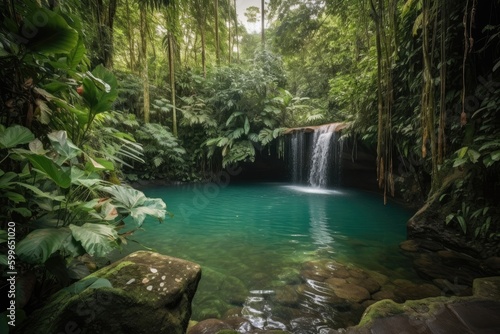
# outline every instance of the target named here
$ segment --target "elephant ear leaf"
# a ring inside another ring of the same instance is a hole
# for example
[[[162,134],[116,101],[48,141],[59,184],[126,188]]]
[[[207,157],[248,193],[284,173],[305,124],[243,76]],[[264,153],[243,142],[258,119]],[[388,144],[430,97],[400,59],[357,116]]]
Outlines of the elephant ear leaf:
[[[43,264],[50,256],[61,248],[65,240],[70,234],[69,228],[47,228],[45,229],[38,229],[33,231],[17,244],[16,251],[20,259],[28,263],[35,264]]]
[[[68,53],[74,49],[78,41],[78,32],[69,26],[68,24],[62,16],[45,8],[36,8],[29,13],[25,19],[23,27],[22,26],[23,31],[32,31],[32,37],[27,41],[26,46],[29,50],[47,55],[62,53]],[[37,22],[40,17],[44,18],[45,24],[40,24],[43,22]]]
[[[112,186],[110,187],[103,187],[102,190],[112,195],[113,197],[113,204],[119,209],[120,213],[131,216],[135,223],[141,227],[147,215],[153,217],[161,221],[164,220],[167,213],[166,209],[166,205],[162,199],[154,198],[148,198],[141,192],[132,188],[120,186]]]
[[[113,226],[104,224],[90,223],[86,223],[81,226],[71,224],[69,227],[75,240],[79,241],[87,253],[92,256],[98,256],[100,257],[105,255],[114,249],[118,247],[117,239],[119,241],[119,237]]]
[[[0,148],[12,148],[18,145],[25,144],[30,142],[36,138],[29,129],[19,125],[15,125],[1,130],[0,132]]]

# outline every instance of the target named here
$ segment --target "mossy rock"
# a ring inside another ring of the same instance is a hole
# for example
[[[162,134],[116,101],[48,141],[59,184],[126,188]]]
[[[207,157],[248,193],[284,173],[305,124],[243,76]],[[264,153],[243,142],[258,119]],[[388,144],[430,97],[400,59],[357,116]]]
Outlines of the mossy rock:
[[[500,300],[500,277],[488,277],[484,278],[479,278],[474,280],[473,285],[473,292],[474,296],[479,297],[491,299]]]
[[[69,332],[88,333],[148,333],[157,332],[177,334],[185,333],[191,314],[191,305],[201,274],[199,265],[183,260],[151,252],[139,251],[98,271],[73,285],[56,293],[43,308],[35,311],[16,333],[65,333]]]
[[[403,309],[402,305],[388,299],[386,299],[377,302],[368,307],[363,316],[358,326],[363,326],[369,323],[378,318],[382,318],[404,313],[404,309]]]

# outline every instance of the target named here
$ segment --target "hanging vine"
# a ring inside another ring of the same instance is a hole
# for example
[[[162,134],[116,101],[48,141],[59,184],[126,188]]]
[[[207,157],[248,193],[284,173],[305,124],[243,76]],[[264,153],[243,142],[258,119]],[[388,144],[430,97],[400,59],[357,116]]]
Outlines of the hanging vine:
[[[377,68],[378,125],[377,146],[377,177],[379,187],[383,189],[384,193],[384,203],[387,203],[387,194],[389,193],[394,196],[393,158],[392,153],[392,112],[394,103],[392,70],[394,61],[396,61],[394,51],[396,48],[396,31],[397,23],[396,16],[397,1],[393,0],[380,0],[376,3],[372,0],[370,0],[372,15],[375,25],[376,30]]]
[[[474,39],[472,36],[472,30],[475,20],[475,16],[477,5],[477,0],[473,0],[472,7],[470,11],[470,18],[469,15],[469,0],[467,0],[465,6],[464,14],[463,18],[464,34],[464,51],[462,69],[462,90],[461,99],[462,109],[460,119],[461,125],[464,126],[467,124],[467,115],[465,110],[466,90],[466,67],[467,63],[468,55],[472,50],[474,45]]]

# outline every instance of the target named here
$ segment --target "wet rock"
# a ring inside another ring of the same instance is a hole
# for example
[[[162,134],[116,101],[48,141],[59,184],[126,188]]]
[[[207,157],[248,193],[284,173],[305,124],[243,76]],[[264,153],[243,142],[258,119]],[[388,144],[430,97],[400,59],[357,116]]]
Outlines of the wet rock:
[[[409,287],[411,287],[415,284],[410,281],[405,279],[397,279],[393,281],[393,283],[395,286],[404,288]]]
[[[306,284],[301,285],[297,288],[297,292],[301,295],[303,299],[310,301],[313,305],[319,303],[323,304],[336,305],[341,305],[345,304],[345,300],[339,296],[334,292],[334,288],[323,282],[310,281]]]
[[[302,266],[302,270],[300,273],[301,277],[305,280],[309,280],[322,281],[326,280],[328,278],[333,276],[334,269],[332,261],[324,260],[317,260],[305,262]]]
[[[346,279],[342,278],[333,277],[328,279],[324,282],[333,287],[336,287],[347,284],[348,282]]]
[[[196,297],[196,302],[199,306],[194,309],[192,318],[200,320],[211,318],[221,318],[226,311],[231,308],[231,304],[229,304],[219,299],[203,299],[201,300]]]
[[[432,280],[438,278],[446,279],[451,282],[455,282],[466,285],[471,286],[473,279],[482,276],[479,268],[475,269],[467,266],[462,266],[457,262],[458,258],[444,251],[441,251],[441,256],[439,256],[434,253],[420,254],[418,258],[413,261],[413,265],[418,274],[424,278]],[[447,264],[443,263],[443,259],[446,259]]]
[[[465,285],[461,285],[456,283],[452,283],[445,279],[434,279],[433,282],[441,291],[442,296],[443,295],[453,295],[460,296],[471,295],[471,288]]]
[[[187,334],[216,334],[223,330],[234,330],[228,324],[218,319],[206,319],[198,323],[187,331]]]
[[[417,300],[407,301],[403,304],[398,304],[388,300],[380,301],[372,305],[367,309],[358,325],[347,329],[346,333],[353,334],[368,333],[497,333],[500,326],[500,317],[498,311],[500,307],[498,300],[500,296],[500,278],[496,277],[491,280],[491,278],[477,279],[473,282],[478,288],[473,297],[434,297]],[[483,297],[479,291],[486,292],[494,289],[499,294]],[[484,287],[479,288],[483,283],[487,283]]]
[[[409,239],[420,239],[437,241],[447,248],[478,258],[486,258],[490,256],[498,256],[500,248],[500,244],[497,239],[491,238],[492,239],[472,240],[461,233],[457,233],[457,230],[443,223],[443,218],[441,213],[442,207],[434,197],[432,203],[428,202],[407,222],[407,235]]]
[[[347,282],[350,283],[358,285],[368,290],[370,294],[372,294],[380,290],[381,287],[379,283],[370,277],[362,279],[358,278],[351,278],[347,279]]]
[[[290,321],[291,330],[293,333],[312,334],[317,333],[317,332],[316,328],[323,323],[323,320],[314,317],[308,316],[302,316],[304,317],[297,318]]]
[[[377,302],[377,300],[369,299],[371,300],[367,300],[365,301],[361,304],[362,306],[362,307],[366,308]]]
[[[102,333],[142,333],[149,332],[180,334],[185,333],[191,314],[191,302],[201,276],[201,270],[198,264],[152,252],[138,251],[100,270],[71,286],[56,293],[43,308],[34,312],[26,322],[27,326],[19,329],[17,333],[66,333],[69,323],[73,332]]]
[[[396,297],[393,291],[387,290],[381,290],[372,295],[372,299],[376,301],[387,299],[395,300],[396,298]]]
[[[273,309],[273,315],[279,318],[286,319],[291,319],[300,317],[303,315],[303,311],[302,311],[297,308],[293,308],[285,306],[279,305],[275,305]]]
[[[343,264],[337,261],[330,261],[326,263],[326,266],[329,270],[331,274],[330,277],[343,278],[347,278],[352,276],[349,272],[348,268]]]
[[[381,286],[385,285],[388,281],[389,280],[387,276],[381,273],[374,271],[367,271],[369,277],[373,279]]]
[[[300,274],[303,280],[307,281],[308,280],[323,281],[331,276],[331,273],[325,270],[321,269],[317,269],[315,270],[302,270]]]
[[[197,306],[193,311],[193,318],[199,320],[210,318],[221,318],[227,310],[234,306],[241,306],[245,301],[248,290],[242,281],[235,277],[230,275],[226,275],[220,272],[204,266],[203,277],[201,280],[198,291],[196,295],[195,303]],[[217,293],[217,298],[213,298],[215,290]]]
[[[366,272],[362,270],[357,268],[352,268],[354,269],[349,269],[348,271],[351,277],[355,278],[362,279],[366,278],[368,276]]]
[[[417,252],[419,249],[419,244],[417,241],[413,240],[408,240],[401,242],[399,246],[402,250],[409,252]]]
[[[412,285],[401,287],[402,286],[397,287],[394,294],[404,300],[416,300],[425,298],[430,297],[434,297],[441,296],[441,290],[434,285],[430,284],[424,284],[418,285],[412,284]]]
[[[410,252],[416,252],[425,250],[428,251],[434,252],[439,251],[444,249],[444,246],[440,243],[435,241],[423,239],[410,239],[400,243],[400,248],[405,251]]]
[[[226,311],[223,317],[224,319],[232,317],[241,317],[241,315],[242,307],[234,307]]]
[[[343,268],[339,268],[332,271],[332,277],[341,278],[347,278],[351,277],[351,275],[349,271],[347,269]]]
[[[479,261],[467,255],[453,251],[449,250],[442,250],[437,252],[438,256],[442,259],[442,261],[445,265],[456,266],[468,266],[474,268],[479,268]]]
[[[349,283],[344,285],[336,287],[332,287],[333,290],[338,297],[348,300],[353,302],[360,303],[365,300],[370,299],[370,294],[367,289],[360,286],[353,284]]]
[[[440,243],[435,241],[429,240],[421,240],[423,239],[419,240],[418,241],[420,248],[434,252],[439,251],[444,249],[444,246]]]
[[[486,278],[479,278],[474,280],[473,286],[473,290],[474,296],[485,298],[495,299],[496,300],[500,300],[500,277],[488,277]]]
[[[287,286],[277,289],[275,295],[271,298],[276,302],[282,304],[282,305],[293,306],[297,305],[299,300],[299,295],[296,290],[297,289],[293,286],[287,285]]]
[[[231,328],[235,330],[239,333],[246,333],[254,329],[251,323],[248,319],[241,317],[236,317],[235,316],[228,318],[224,319],[224,322],[230,326]]]
[[[273,329],[269,330],[255,330],[248,333],[249,334],[291,334],[291,333],[285,330],[276,330]]]
[[[278,279],[284,283],[293,285],[294,284],[300,284],[301,282],[300,272],[297,269],[288,267],[284,268],[283,272],[278,275]]]

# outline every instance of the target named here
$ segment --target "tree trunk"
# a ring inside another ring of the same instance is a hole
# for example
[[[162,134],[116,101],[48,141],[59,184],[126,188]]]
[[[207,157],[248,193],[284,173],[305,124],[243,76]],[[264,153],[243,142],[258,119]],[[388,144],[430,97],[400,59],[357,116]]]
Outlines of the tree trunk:
[[[446,5],[446,0],[441,0],[441,40],[440,51],[441,57],[440,80],[440,115],[439,120],[438,143],[438,164],[442,165],[444,160],[444,156],[446,153],[445,130],[446,114],[446,75],[447,71],[446,56],[446,39],[447,35],[448,21]]]
[[[113,65],[114,45],[114,18],[116,13],[117,5],[117,0],[110,0],[108,10],[108,14],[106,18],[105,23],[107,27],[107,34],[106,39],[107,37],[106,43],[107,47],[105,50],[103,59],[105,68],[112,69]]]
[[[232,47],[231,44],[231,1],[229,1],[227,2],[228,20],[228,64],[231,64]]]
[[[136,60],[135,51],[135,43],[134,39],[133,28],[131,24],[130,11],[129,2],[130,1],[126,0],[126,16],[127,24],[128,28],[126,32],[129,44],[130,65],[129,69],[133,72],[135,72],[136,68],[136,63],[135,58]]]
[[[239,41],[238,30],[238,20],[236,12],[235,15],[235,33],[236,41],[237,57],[238,63],[240,59]],[[236,0],[234,0],[234,7],[236,11]]]
[[[205,79],[206,77],[206,38],[205,31],[204,27],[200,29],[201,37],[202,50],[201,51],[202,65],[203,75]]]
[[[266,48],[265,47],[265,28],[264,30],[265,24],[265,0],[261,0],[261,39],[262,49]]]
[[[140,6],[140,24],[141,46],[142,70],[144,105],[143,103],[143,114],[145,123],[149,123],[150,119],[150,107],[149,84],[148,70],[147,47],[147,14],[145,6]]]
[[[170,80],[171,97],[172,111],[172,123],[173,135],[177,138],[177,126],[176,105],[176,101],[175,96],[176,98],[175,85],[175,53],[173,39],[174,37],[172,33],[169,33],[168,40],[168,56],[169,60]]]
[[[218,0],[215,0],[215,40],[216,56],[216,60],[218,67],[220,64],[220,50],[219,31],[219,24],[218,5]]]

